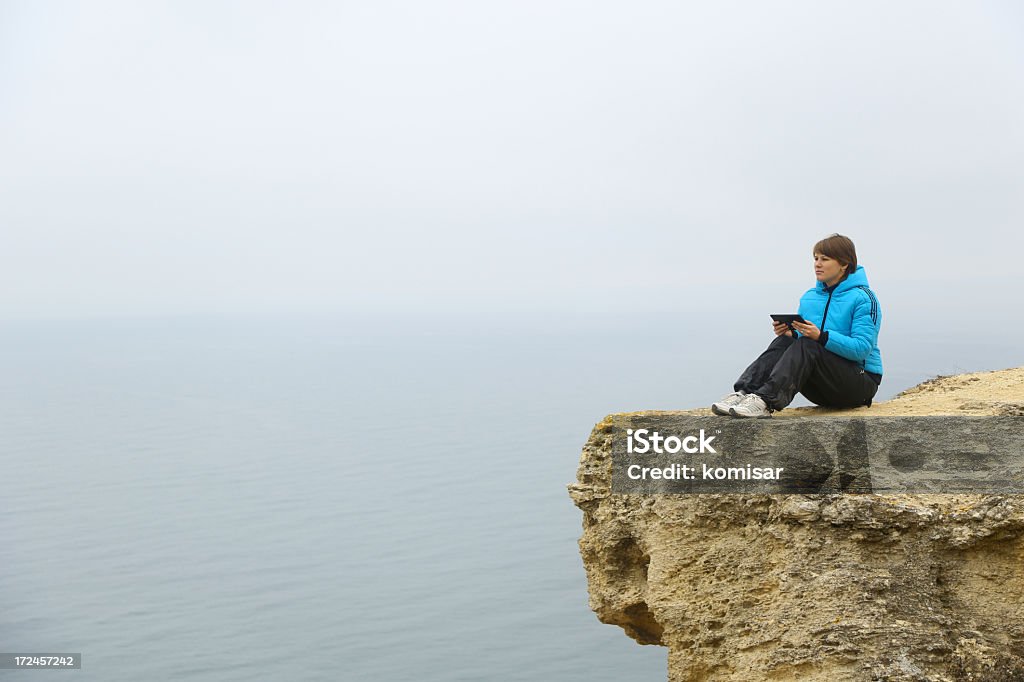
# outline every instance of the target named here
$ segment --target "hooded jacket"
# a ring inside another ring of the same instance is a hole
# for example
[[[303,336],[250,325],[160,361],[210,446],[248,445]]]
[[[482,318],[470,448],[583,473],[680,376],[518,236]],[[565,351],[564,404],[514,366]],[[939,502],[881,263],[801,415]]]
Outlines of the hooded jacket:
[[[819,281],[801,297],[798,312],[806,320],[814,323],[822,332],[819,342],[828,350],[844,358],[857,362],[868,372],[883,375],[883,369],[877,340],[882,320],[882,313],[876,297],[869,288],[864,266],[858,266],[856,270],[831,288]]]

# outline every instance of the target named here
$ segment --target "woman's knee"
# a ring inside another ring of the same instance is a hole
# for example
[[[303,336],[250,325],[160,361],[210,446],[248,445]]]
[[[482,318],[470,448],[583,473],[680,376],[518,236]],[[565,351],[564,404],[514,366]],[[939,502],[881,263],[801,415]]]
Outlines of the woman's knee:
[[[806,337],[799,337],[791,342],[785,349],[785,353],[791,355],[795,354],[805,357],[818,355],[823,349],[819,343]]]
[[[805,348],[809,348],[817,350],[823,349],[823,346],[816,340],[810,338],[806,336],[801,336],[796,340],[796,344],[801,346]]]
[[[786,348],[792,345],[796,340],[792,337],[784,334],[775,337],[770,344],[769,348]]]

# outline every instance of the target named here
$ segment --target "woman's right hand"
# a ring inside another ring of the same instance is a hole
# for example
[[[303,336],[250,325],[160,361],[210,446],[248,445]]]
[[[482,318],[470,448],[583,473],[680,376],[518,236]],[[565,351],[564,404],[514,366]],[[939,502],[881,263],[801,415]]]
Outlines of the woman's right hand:
[[[776,336],[786,335],[792,337],[793,333],[789,329],[788,325],[785,323],[779,322],[772,320],[773,330]]]

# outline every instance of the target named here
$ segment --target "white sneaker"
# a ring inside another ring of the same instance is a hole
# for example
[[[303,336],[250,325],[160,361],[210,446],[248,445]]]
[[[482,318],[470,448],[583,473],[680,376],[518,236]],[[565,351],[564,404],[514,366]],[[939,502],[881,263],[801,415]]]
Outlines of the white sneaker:
[[[730,408],[730,414],[735,417],[748,418],[771,418],[772,412],[762,398],[756,394],[747,394],[738,405]]]
[[[712,412],[717,415],[728,416],[730,408],[739,404],[747,394],[742,391],[738,391],[729,394],[724,397],[718,402],[712,403],[711,408]]]

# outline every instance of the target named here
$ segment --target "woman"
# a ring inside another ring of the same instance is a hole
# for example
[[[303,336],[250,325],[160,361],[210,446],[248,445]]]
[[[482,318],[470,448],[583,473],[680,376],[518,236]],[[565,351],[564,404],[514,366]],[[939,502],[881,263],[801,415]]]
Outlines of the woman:
[[[765,418],[787,406],[798,391],[817,405],[832,407],[869,406],[879,386],[883,371],[877,340],[882,318],[877,299],[869,288],[864,267],[858,265],[855,246],[848,237],[834,234],[816,243],[813,250],[816,285],[801,297],[798,312],[805,322],[792,322],[795,333],[784,323],[772,322],[776,337],[768,347],[743,373],[734,385],[734,391],[710,406],[715,414],[749,418]]]

